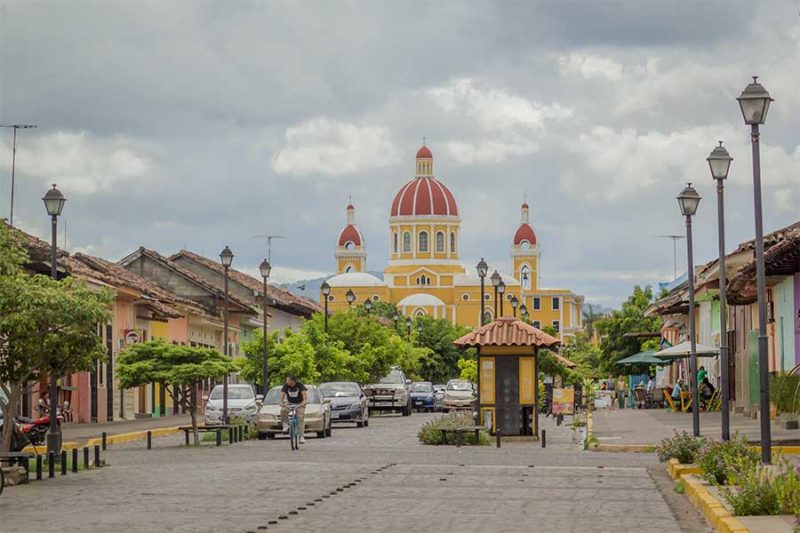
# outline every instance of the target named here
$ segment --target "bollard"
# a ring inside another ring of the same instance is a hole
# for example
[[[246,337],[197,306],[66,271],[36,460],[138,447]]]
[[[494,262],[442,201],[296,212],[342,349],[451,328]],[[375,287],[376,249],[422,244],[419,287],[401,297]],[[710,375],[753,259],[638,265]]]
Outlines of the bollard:
[[[106,432],[102,432],[101,439],[102,437],[102,449],[104,452],[107,448],[107,434]]]
[[[94,449],[94,461],[95,467],[100,467],[100,446],[95,444]]]
[[[38,454],[36,456],[36,480],[41,480],[42,478],[42,465],[43,467],[42,455]]]
[[[152,447],[152,432],[148,430],[146,435],[147,437],[147,448],[149,451]]]
[[[77,474],[78,470],[78,449],[73,447],[72,452],[72,472]]]
[[[215,433],[216,433],[216,446],[221,446],[222,437],[221,432],[222,431],[218,429]]]
[[[229,444],[233,444],[234,442],[234,437],[233,426],[229,426],[228,429],[228,436]]]
[[[89,451],[88,447],[84,447],[83,450],[83,459],[84,469],[88,470],[90,466],[89,459]]]
[[[52,452],[48,452],[48,477],[51,478],[55,477],[55,452],[50,451]]]
[[[541,446],[542,448],[546,448],[546,430],[542,429]]]
[[[66,450],[62,450],[61,455],[61,474],[62,476],[67,474],[67,454]]]
[[[556,417],[557,426],[561,426],[563,422],[563,418],[564,418],[562,413],[559,413]]]
[[[499,430],[495,432],[496,438],[496,447],[499,448],[501,447],[501,435]]]
[[[239,427],[238,425],[238,438],[239,442],[242,442],[244,439],[244,426],[240,425]]]

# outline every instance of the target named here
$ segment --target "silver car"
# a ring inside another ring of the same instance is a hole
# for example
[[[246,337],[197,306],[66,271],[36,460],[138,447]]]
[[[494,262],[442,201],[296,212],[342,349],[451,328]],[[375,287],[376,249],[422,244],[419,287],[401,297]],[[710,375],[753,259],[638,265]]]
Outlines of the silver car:
[[[256,396],[252,387],[248,384],[232,384],[228,386],[228,415],[229,419],[239,417],[243,418],[250,423],[255,423],[258,409],[257,401],[261,398]],[[206,400],[205,411],[205,421],[206,425],[216,425],[222,423],[223,405],[223,385],[217,385],[212,390],[210,396],[202,398]]]
[[[471,382],[464,380],[450,380],[445,388],[442,406],[442,411],[446,412],[453,410],[471,409],[474,401],[476,400],[476,394],[474,386]]]
[[[333,422],[355,422],[358,428],[369,426],[369,413],[367,397],[357,383],[353,382],[329,382],[320,384],[319,388],[325,399],[330,401],[331,416]]]

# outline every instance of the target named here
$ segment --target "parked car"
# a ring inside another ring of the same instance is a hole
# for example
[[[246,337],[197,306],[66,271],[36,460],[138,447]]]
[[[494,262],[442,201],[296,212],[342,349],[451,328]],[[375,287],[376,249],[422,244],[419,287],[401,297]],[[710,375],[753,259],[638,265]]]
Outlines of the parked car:
[[[307,385],[308,397],[304,419],[304,434],[316,433],[317,438],[330,437],[332,433],[330,401],[324,398],[318,388],[313,385]],[[259,439],[273,438],[278,434],[284,433],[281,422],[280,413],[280,399],[281,385],[270,389],[257,413],[256,422]]]
[[[414,382],[409,387],[413,409],[429,411],[433,412],[435,408],[435,392],[431,382]]]
[[[258,407],[257,402],[260,398],[255,393],[251,385],[247,384],[230,384],[228,387],[228,413],[229,419],[235,417],[243,417],[247,422],[255,423]],[[222,423],[223,407],[223,385],[217,385],[212,390],[209,396],[202,398],[206,400],[205,411],[205,421],[206,425],[216,425]]]
[[[368,399],[368,404],[370,411],[386,411],[399,412],[404,416],[410,416],[412,411],[411,398],[408,388],[411,383],[400,368],[395,367],[383,378],[376,384],[368,385],[363,389]]]
[[[451,380],[447,383],[444,394],[442,409],[445,413],[451,410],[466,409],[471,409],[473,404],[476,399],[476,395],[474,385],[469,381],[457,379],[458,380]]]
[[[442,410],[444,394],[446,388],[446,384],[433,384],[434,391],[435,411],[440,411]]]
[[[327,382],[319,385],[319,389],[325,399],[330,400],[330,406],[332,422],[355,422],[357,427],[364,427],[369,425],[369,413],[367,397],[357,383],[353,382]]]

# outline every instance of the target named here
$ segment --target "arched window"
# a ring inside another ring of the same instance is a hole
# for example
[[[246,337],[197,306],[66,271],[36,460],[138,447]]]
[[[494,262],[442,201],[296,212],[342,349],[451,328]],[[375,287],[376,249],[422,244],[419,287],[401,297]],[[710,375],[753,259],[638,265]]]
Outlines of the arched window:
[[[353,272],[353,267],[349,265],[348,265],[345,270],[346,273],[350,273]]]
[[[424,309],[418,309],[414,312],[414,316],[417,317],[423,317],[427,314],[426,313]]]
[[[450,235],[450,252],[452,253],[456,253],[456,237],[455,232],[451,232]]]
[[[352,241],[348,241],[347,243],[346,241],[345,248],[347,250],[351,250],[354,248],[354,244]]]
[[[394,253],[398,253],[398,237],[397,232],[394,232],[393,235],[393,249]]]
[[[527,265],[523,265],[521,269],[521,281],[523,290],[530,290],[531,286],[531,273],[530,269]]]
[[[492,322],[492,318],[491,313],[489,310],[485,310],[484,313],[484,323],[487,323]]]
[[[436,233],[436,252],[445,252],[445,237],[443,232],[440,231]]]
[[[428,252],[428,233],[424,231],[421,231],[418,236],[418,252]]]
[[[403,237],[403,252],[407,253],[412,251],[411,250],[411,233],[409,232],[404,232]]]

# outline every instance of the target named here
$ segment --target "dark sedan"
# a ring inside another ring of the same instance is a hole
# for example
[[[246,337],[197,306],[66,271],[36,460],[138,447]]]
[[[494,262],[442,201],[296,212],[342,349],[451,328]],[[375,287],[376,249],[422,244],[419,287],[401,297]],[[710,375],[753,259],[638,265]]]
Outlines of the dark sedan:
[[[330,400],[331,417],[333,422],[355,422],[357,427],[365,427],[369,425],[369,412],[366,396],[358,384],[354,382],[330,382],[319,385],[319,388],[325,398]]]
[[[411,384],[410,391],[412,406],[416,410],[434,411],[436,407],[435,392],[433,385],[429,382],[416,382]]]

